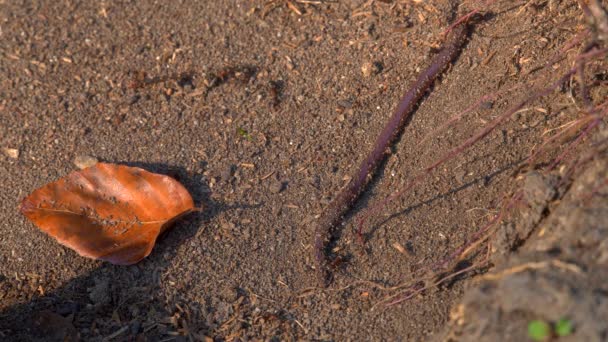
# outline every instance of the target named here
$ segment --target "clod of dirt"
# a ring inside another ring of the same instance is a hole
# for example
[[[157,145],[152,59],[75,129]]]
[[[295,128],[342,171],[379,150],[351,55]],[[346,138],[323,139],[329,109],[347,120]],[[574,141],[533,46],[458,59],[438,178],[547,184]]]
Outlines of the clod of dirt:
[[[503,257],[515,250],[524,241],[529,237],[533,230],[543,218],[551,201],[555,199],[558,194],[557,185],[558,181],[556,177],[552,175],[544,175],[536,171],[531,171],[524,176],[523,188],[524,192],[524,200],[527,206],[526,210],[521,211],[515,221],[503,223],[495,235],[492,242],[494,251],[493,260],[495,264],[500,264]]]
[[[524,212],[524,217],[529,217],[528,220],[538,222],[546,208],[548,203],[556,196],[557,192],[555,186],[557,182],[554,176],[547,176],[536,171],[532,171],[525,176],[524,187],[524,198],[530,207],[530,209]],[[530,233],[528,229],[526,233]]]

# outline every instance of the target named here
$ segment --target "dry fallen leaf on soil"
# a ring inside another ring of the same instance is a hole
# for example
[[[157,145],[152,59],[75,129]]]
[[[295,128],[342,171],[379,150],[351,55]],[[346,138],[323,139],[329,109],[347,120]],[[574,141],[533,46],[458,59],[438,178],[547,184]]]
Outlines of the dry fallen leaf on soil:
[[[194,210],[194,203],[188,191],[177,181],[167,176],[148,172],[140,168],[104,163],[99,163],[94,166],[72,173],[56,182],[50,183],[36,190],[21,202],[21,212],[42,230],[64,245],[73,249],[82,256],[109,261],[114,264],[127,265],[136,263],[149,255],[159,234],[166,230],[175,220]]]

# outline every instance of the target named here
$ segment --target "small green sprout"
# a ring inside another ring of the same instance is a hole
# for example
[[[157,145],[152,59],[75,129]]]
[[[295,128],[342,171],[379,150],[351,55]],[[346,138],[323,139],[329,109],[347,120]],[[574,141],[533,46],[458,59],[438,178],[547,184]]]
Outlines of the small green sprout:
[[[249,134],[247,130],[243,129],[242,127],[238,127],[237,130],[237,134],[238,134],[242,137],[248,140],[252,140],[252,138],[250,134]]]
[[[562,318],[552,325],[542,320],[534,320],[528,323],[528,335],[532,340],[537,341],[545,341],[552,337],[563,337],[571,335],[573,331],[573,326],[572,321],[566,318]]]
[[[568,319],[564,318],[562,318],[555,324],[554,331],[556,335],[560,337],[564,337],[569,335],[572,334],[573,330],[573,326],[572,322]]]
[[[528,335],[532,340],[537,341],[544,341],[548,339],[551,335],[551,326],[547,322],[540,320],[534,320],[528,323]]]

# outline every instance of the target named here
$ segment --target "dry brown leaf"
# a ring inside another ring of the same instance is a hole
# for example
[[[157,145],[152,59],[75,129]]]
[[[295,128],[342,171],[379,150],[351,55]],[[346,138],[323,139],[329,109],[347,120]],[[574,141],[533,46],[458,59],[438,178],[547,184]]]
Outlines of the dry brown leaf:
[[[148,172],[140,168],[104,163],[99,163],[94,166],[72,173],[56,182],[50,183],[36,190],[21,202],[21,212],[42,230],[64,245],[73,249],[82,256],[109,261],[114,264],[127,265],[136,263],[149,255],[159,234],[166,230],[175,220],[194,210],[194,203],[188,191],[177,181],[167,176]]]

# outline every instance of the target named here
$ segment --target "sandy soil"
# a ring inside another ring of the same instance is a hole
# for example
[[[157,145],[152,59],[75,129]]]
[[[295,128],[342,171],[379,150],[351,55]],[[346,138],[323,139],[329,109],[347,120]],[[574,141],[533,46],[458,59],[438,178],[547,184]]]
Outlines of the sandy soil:
[[[4,340],[237,340],[426,340],[446,327],[451,309],[463,298],[464,278],[425,292],[401,304],[388,307],[376,305],[390,294],[372,283],[390,287],[402,283],[411,271],[440,260],[466,241],[500,209],[504,199],[523,184],[517,178],[533,148],[544,140],[543,133],[581,117],[580,83],[574,78],[551,94],[529,104],[474,147],[445,164],[412,191],[380,209],[373,206],[406,184],[416,172],[431,164],[536,89],[550,83],[571,68],[581,47],[570,48],[553,67],[539,69],[586,26],[576,1],[496,1],[477,17],[461,54],[420,105],[368,190],[335,234],[333,282],[327,289],[316,288],[311,225],[364,157],[411,81],[429,64],[441,42],[441,34],[456,17],[473,9],[471,2],[439,0],[335,1],[257,0],[100,2],[88,1],[7,1],[0,1],[0,177],[0,337]],[[135,266],[122,267],[83,258],[42,233],[18,212],[19,201],[32,191],[75,170],[74,159],[85,154],[106,162],[134,165],[177,178],[205,211],[185,218],[161,238],[150,256]],[[605,65],[594,63],[586,68],[591,102],[598,104],[607,96]],[[487,95],[501,92],[497,99],[488,99],[448,130],[433,134],[438,126]],[[365,228],[368,240],[363,249],[356,240],[356,221],[371,208],[377,208]],[[538,160],[541,166],[562,150],[564,142]],[[483,258],[483,252],[467,261],[472,264]],[[467,274],[470,278],[486,268]]]

